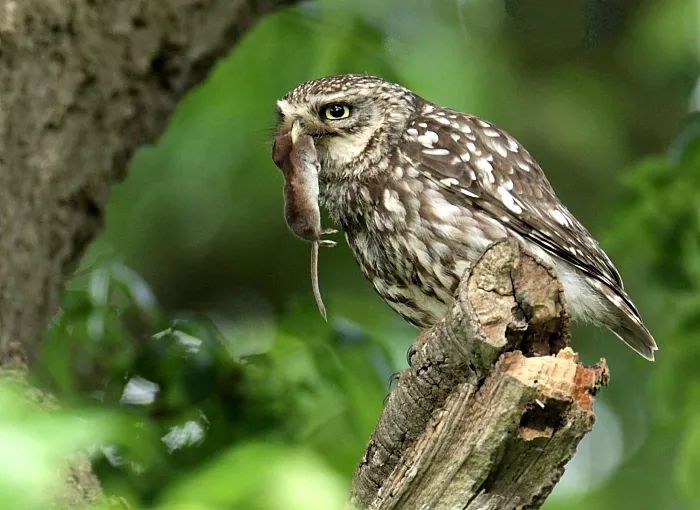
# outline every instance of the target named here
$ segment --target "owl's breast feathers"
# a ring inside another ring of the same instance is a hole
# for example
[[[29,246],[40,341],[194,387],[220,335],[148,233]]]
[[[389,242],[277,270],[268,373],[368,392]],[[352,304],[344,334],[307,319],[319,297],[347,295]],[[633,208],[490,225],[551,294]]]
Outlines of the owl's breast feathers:
[[[333,220],[344,229],[349,244],[362,271],[382,297],[409,322],[419,326],[428,326],[434,323],[444,314],[461,277],[468,265],[478,257],[492,241],[507,236],[506,228],[482,211],[471,209],[466,202],[455,199],[450,192],[406,162],[401,150],[390,153],[386,171],[372,174],[368,172],[363,178],[331,177],[322,180],[322,202],[328,210]]]

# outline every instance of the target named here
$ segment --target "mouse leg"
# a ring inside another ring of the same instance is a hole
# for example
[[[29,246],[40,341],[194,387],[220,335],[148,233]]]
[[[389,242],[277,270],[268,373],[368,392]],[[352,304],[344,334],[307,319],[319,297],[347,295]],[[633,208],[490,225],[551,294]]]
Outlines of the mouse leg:
[[[328,228],[330,229],[325,229],[320,232],[318,242],[319,246],[331,248],[336,246],[337,242],[333,240],[327,239],[321,239],[321,236],[328,235],[333,235],[339,232],[337,229]]]

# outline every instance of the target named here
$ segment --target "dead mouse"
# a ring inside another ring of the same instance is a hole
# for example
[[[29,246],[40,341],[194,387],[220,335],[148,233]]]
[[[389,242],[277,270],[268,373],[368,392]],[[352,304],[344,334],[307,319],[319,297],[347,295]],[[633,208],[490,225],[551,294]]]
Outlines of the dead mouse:
[[[311,136],[296,134],[296,125],[291,132],[278,135],[275,139],[273,149],[273,161],[282,171],[285,181],[284,188],[285,216],[288,226],[300,238],[312,242],[311,267],[312,288],[317,305],[323,318],[327,318],[326,309],[321,296],[318,278],[318,246],[331,247],[336,245],[336,241],[320,239],[324,235],[336,233],[334,229],[322,229],[320,211],[318,202],[319,192],[318,176],[320,169],[317,153]]]

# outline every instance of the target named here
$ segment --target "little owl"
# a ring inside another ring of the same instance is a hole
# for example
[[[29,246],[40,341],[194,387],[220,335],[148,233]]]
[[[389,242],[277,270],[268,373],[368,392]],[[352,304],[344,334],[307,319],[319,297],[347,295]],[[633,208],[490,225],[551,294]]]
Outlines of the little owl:
[[[511,135],[478,117],[433,104],[401,86],[367,75],[342,75],[318,79],[301,84],[277,102],[280,119],[279,134],[295,131],[313,139],[318,159],[319,202],[343,231],[359,266],[381,297],[406,320],[422,329],[432,325],[445,315],[463,273],[495,240],[515,237],[528,252],[550,264],[559,276],[572,317],[604,325],[646,359],[653,359],[657,346],[624,288],[618,271],[584,226],[561,204],[540,167],[531,156]]]

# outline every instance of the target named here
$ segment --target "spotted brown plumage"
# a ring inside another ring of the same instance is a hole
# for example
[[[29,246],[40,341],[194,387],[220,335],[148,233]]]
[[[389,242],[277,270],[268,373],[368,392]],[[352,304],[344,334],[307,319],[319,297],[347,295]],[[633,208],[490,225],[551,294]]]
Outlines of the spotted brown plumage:
[[[364,275],[388,304],[408,321],[420,327],[430,326],[444,315],[463,272],[492,242],[507,237],[516,237],[527,250],[552,265],[560,277],[573,318],[604,325],[645,358],[652,359],[657,346],[623,287],[619,273],[594,239],[557,198],[544,173],[528,152],[511,135],[478,117],[435,105],[397,84],[366,75],[340,75],[303,83],[278,102],[280,117],[279,133],[289,132],[295,123],[314,140],[321,168],[319,173],[320,201],[343,231]]]

